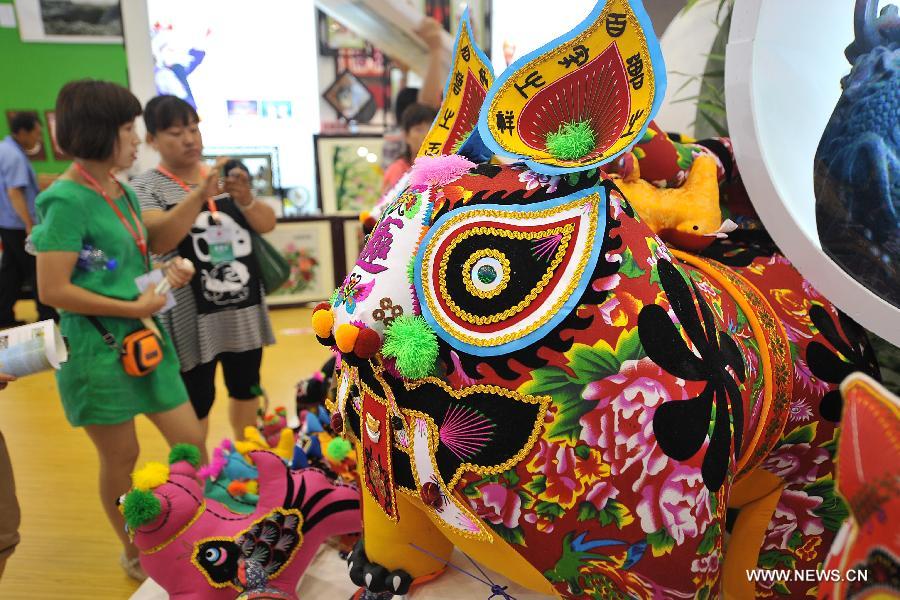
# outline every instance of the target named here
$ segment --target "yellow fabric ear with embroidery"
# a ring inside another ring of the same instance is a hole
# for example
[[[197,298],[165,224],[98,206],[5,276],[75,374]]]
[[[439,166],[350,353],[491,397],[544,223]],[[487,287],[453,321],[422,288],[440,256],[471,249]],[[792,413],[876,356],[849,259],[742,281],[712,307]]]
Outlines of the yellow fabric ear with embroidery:
[[[495,78],[490,60],[474,41],[469,13],[467,8],[460,21],[454,48],[453,63],[446,84],[442,103],[437,116],[423,142],[417,156],[434,156],[454,154],[461,154],[476,162],[483,162],[491,158],[491,153],[480,140],[477,130],[478,117],[487,93]]]
[[[663,100],[666,82],[663,59],[651,22],[639,0],[610,0],[598,4],[589,16],[573,30],[514,62],[498,79],[488,94],[479,117],[479,132],[486,145],[498,154],[523,159],[534,172],[553,174],[590,169],[606,163],[629,149],[640,139]]]

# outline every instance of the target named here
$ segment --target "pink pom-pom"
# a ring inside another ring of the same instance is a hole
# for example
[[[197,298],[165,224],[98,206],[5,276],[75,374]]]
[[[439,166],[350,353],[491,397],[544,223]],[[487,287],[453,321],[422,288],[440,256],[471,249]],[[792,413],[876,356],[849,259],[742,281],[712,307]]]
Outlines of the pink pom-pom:
[[[205,465],[199,469],[198,476],[202,479],[217,479],[224,469],[227,462],[220,450],[217,448],[218,453],[214,457],[212,461],[207,465]]]
[[[319,382],[324,382],[325,378],[325,374],[320,371],[316,371],[312,376],[312,379]]]
[[[422,156],[416,159],[410,174],[410,186],[415,188],[423,186],[442,187],[454,181],[475,167],[475,163],[460,155],[444,155],[435,157]]]

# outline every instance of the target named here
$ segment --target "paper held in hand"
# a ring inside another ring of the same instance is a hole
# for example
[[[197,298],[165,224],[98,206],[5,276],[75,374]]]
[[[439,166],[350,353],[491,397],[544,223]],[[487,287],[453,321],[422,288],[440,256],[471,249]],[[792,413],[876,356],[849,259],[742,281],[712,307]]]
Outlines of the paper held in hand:
[[[40,322],[0,331],[0,372],[20,377],[52,369],[58,369],[68,358],[68,350],[64,340],[55,323],[51,319]]]

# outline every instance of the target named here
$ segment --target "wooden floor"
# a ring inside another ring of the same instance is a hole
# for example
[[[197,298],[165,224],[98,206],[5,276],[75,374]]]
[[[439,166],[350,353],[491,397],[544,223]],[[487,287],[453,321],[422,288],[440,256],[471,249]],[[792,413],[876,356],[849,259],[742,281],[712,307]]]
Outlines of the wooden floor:
[[[128,598],[139,585],[124,574],[117,564],[121,547],[102,511],[97,492],[97,461],[94,449],[82,429],[73,429],[64,418],[53,375],[46,373],[19,380],[0,393],[0,426],[9,446],[22,513],[21,543],[9,561],[0,584],[0,599],[107,599]],[[272,406],[283,405],[293,410],[294,386],[299,379],[309,377],[328,357],[328,350],[317,343],[309,326],[311,310],[307,309],[281,309],[270,312],[278,344],[265,350],[262,368],[262,385],[268,392]],[[137,425],[141,454],[138,465],[151,460],[165,460],[167,447],[162,437],[149,421],[140,416]],[[211,414],[210,445],[216,445],[224,437],[232,437],[227,414],[227,397],[220,372],[218,376],[218,396]],[[33,320],[36,316],[32,302],[20,302],[17,308],[18,319]]]

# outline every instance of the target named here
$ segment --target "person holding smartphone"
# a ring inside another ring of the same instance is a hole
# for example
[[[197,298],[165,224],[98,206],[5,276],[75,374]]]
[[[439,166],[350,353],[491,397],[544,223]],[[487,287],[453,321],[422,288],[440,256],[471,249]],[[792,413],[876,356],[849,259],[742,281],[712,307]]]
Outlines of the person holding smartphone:
[[[118,181],[112,174],[132,167],[140,141],[134,128],[136,117],[142,113],[139,101],[126,88],[104,81],[84,80],[67,83],[58,94],[56,106],[58,144],[74,161],[56,182],[38,196],[36,203],[41,222],[32,231],[41,300],[61,311],[60,330],[69,343],[69,358],[55,374],[66,417],[73,426],[83,427],[96,448],[100,464],[99,483],[101,503],[124,548],[119,562],[128,575],[138,580],[146,577],[138,562],[138,552],[128,537],[115,500],[131,488],[130,475],[140,452],[133,418],[142,413],[159,429],[169,444],[190,443],[203,449],[201,427],[188,402],[187,392],[181,382],[178,358],[170,339],[164,332],[159,343],[163,358],[153,371],[140,377],[126,372],[120,352],[110,345],[122,345],[127,336],[145,327],[141,320],[149,319],[167,303],[152,285],[140,290],[136,280],[151,270],[150,252],[157,240],[143,223],[137,199],[132,189]],[[174,289],[187,284],[193,271],[175,262],[166,268],[166,276]],[[89,256],[101,257],[100,262],[83,260],[89,247]]]
[[[149,101],[144,111],[148,142],[160,155],[160,165],[134,178],[133,184],[151,234],[159,241],[153,248],[165,260],[178,256],[191,260],[199,272],[190,285],[175,292],[177,306],[163,316],[162,322],[172,336],[181,364],[181,374],[197,416],[206,427],[215,396],[215,372],[220,362],[229,396],[229,418],[236,439],[243,439],[245,427],[256,425],[260,391],[260,369],[264,347],[275,342],[266,304],[260,269],[252,248],[252,233],[266,233],[275,227],[276,217],[273,209],[253,196],[246,167],[236,162],[218,164],[211,170],[202,161],[203,142],[196,110],[181,98],[163,94]],[[204,183],[218,175],[218,168],[223,168],[221,189]]]

